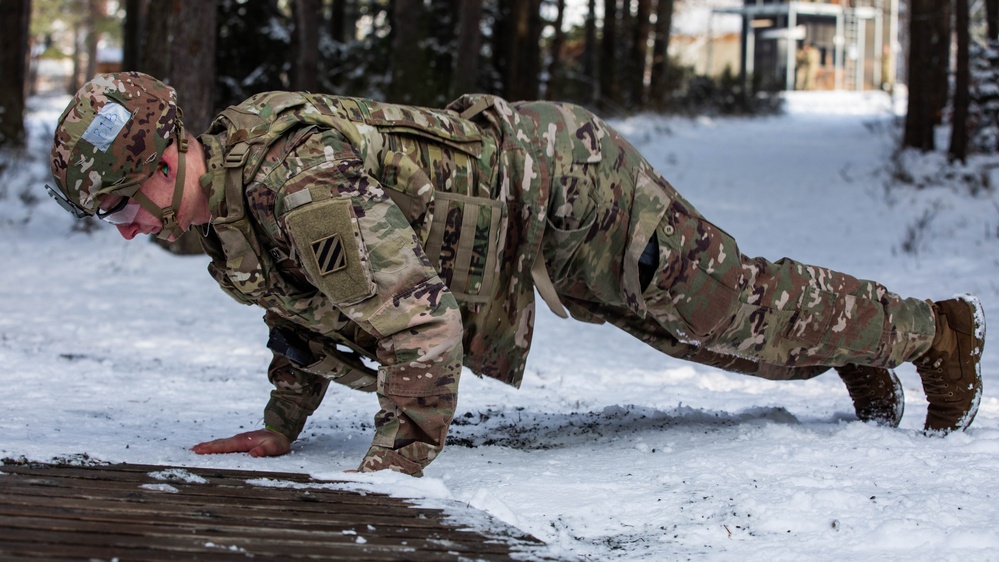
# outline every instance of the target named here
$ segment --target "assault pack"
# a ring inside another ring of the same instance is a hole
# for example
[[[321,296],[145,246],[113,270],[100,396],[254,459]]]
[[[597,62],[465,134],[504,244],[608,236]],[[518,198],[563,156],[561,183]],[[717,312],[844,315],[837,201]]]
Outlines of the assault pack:
[[[212,225],[223,252],[205,245],[213,260],[209,270],[227,293],[243,304],[257,304],[272,310],[293,310],[280,287],[286,282],[276,270],[275,257],[264,250],[245,206],[244,190],[260,170],[270,146],[286,135],[331,128],[347,137],[363,157],[365,168],[376,178],[413,227],[428,258],[459,302],[474,308],[492,299],[498,258],[502,251],[507,209],[491,190],[495,182],[496,140],[471,122],[447,111],[400,106],[352,98],[271,91],[224,110],[213,124],[212,132],[226,131],[228,142],[224,149],[225,198],[221,205],[213,208]],[[269,348],[292,360],[303,370],[360,390],[373,391],[377,372],[361,360],[375,358],[348,339],[335,334],[322,335],[292,323],[271,335]],[[329,197],[329,186],[318,185],[284,198],[285,213],[318,197]]]

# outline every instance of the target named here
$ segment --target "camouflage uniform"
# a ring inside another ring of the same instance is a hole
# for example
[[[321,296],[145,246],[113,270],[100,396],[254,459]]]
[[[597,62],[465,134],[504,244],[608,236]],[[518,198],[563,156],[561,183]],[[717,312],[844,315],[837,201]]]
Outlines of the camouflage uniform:
[[[492,96],[466,96],[438,111],[332,96],[274,93],[259,95],[223,113],[202,139],[210,171],[201,180],[209,196],[214,228],[204,240],[213,276],[237,301],[266,307],[265,321],[275,330],[290,330],[308,342],[320,366],[306,366],[276,353],[268,373],[275,387],[265,411],[265,424],[294,440],[323,397],[330,379],[377,392],[381,410],[375,417],[376,433],[361,470],[393,469],[417,475],[440,452],[454,411],[461,366],[519,387],[533,333],[535,286],[555,312],[591,322],[610,322],[670,355],[772,379],[809,378],[832,366],[853,363],[892,367],[927,350],[935,328],[928,304],[896,296],[878,284],[785,259],[776,263],[741,256],[733,238],[700,216],[627,142],[600,120],[577,106],[546,102],[508,103]],[[380,363],[375,380],[367,379],[357,355]]]
[[[583,140],[591,148],[590,164],[560,166],[554,179],[543,246],[544,256],[561,301],[578,320],[607,320],[670,355],[771,379],[800,379],[813,377],[829,367],[851,363],[892,368],[928,350],[934,334],[933,315],[927,302],[901,298],[876,282],[860,280],[831,270],[784,259],[775,263],[742,255],[732,237],[699,214],[638,152],[602,121],[577,108],[569,116],[563,123],[568,136]],[[544,123],[549,103],[518,104],[519,112]],[[640,279],[644,253],[651,279]]]

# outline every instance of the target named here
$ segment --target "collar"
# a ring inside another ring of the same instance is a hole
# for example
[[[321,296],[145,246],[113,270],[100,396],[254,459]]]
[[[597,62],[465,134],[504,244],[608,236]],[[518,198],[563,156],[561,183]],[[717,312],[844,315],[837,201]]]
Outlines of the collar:
[[[220,217],[227,216],[224,208],[225,204],[226,180],[227,171],[223,164],[225,153],[224,144],[219,135],[205,134],[198,138],[205,148],[206,172],[199,179],[200,185],[208,201],[209,212],[213,223]]]

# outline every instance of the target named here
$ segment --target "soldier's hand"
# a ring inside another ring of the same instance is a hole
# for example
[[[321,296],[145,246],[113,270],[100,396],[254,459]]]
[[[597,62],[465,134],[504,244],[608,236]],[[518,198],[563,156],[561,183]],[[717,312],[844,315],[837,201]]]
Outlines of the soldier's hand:
[[[247,452],[253,457],[278,456],[287,453],[290,449],[290,440],[282,434],[268,429],[261,429],[239,434],[232,437],[213,440],[195,445],[191,450],[197,454],[211,454],[224,453]]]

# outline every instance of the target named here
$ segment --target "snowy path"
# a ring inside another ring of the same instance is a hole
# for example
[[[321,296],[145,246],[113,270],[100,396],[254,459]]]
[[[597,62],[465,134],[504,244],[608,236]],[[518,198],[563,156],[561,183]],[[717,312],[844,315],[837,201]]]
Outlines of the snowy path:
[[[979,417],[969,432],[940,439],[919,434],[925,405],[914,369],[899,369],[908,397],[907,413],[898,431],[856,423],[845,388],[833,374],[809,382],[774,383],[712,370],[663,357],[614,329],[564,321],[542,309],[524,388],[516,390],[466,375],[451,445],[420,480],[389,474],[355,476],[366,485],[432,502],[452,500],[478,507],[549,542],[558,555],[592,560],[987,560],[999,553],[999,480],[999,332],[993,329],[984,361],[986,390]],[[231,302],[204,272],[205,259],[169,257],[149,243],[124,243],[111,229],[68,235],[72,223],[48,200],[27,208],[19,196],[26,184],[42,200],[46,158],[38,156],[7,177],[7,199],[0,203],[0,379],[9,389],[0,396],[0,457],[61,458],[293,471],[341,479],[367,448],[375,402],[369,395],[333,389],[290,455],[273,460],[234,456],[197,457],[186,449],[195,442],[258,426],[269,387],[264,372],[268,358],[260,312]],[[793,98],[789,115],[754,120],[637,118],[615,123],[699,210],[735,236],[746,253],[776,259],[787,256],[879,280],[901,294],[938,299],[964,290],[979,293],[991,318],[999,319],[996,249],[999,213],[995,196],[954,199],[949,186],[915,192],[883,189],[894,132],[886,98],[838,95]],[[908,226],[935,207],[916,256],[899,252]],[[36,100],[33,128],[41,137],[59,113]]]

